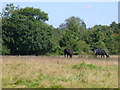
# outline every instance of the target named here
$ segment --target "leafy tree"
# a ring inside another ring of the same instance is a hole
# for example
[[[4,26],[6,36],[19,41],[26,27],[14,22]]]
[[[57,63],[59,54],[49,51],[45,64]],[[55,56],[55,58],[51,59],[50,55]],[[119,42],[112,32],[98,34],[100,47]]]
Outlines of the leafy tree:
[[[116,22],[112,22],[110,25],[110,26],[112,29],[114,33],[119,33],[118,28],[119,28],[117,23]]]
[[[49,52],[53,46],[51,45],[53,45],[51,37],[52,37],[52,27],[44,22],[48,20],[48,16],[47,13],[44,12],[39,9],[33,8],[31,7],[21,8],[13,10],[13,9],[11,8],[15,6],[11,6],[7,8],[5,13],[4,14],[2,18],[3,19],[2,23],[3,21],[2,29],[3,27],[3,41],[4,41],[6,46],[10,49],[11,54],[24,54],[22,55],[31,54],[37,54],[35,55],[41,54],[45,54]],[[11,11],[12,9],[12,13]],[[9,19],[8,17],[9,15]]]
[[[79,27],[86,28],[86,26],[83,20],[78,17],[73,16],[69,17],[69,18],[65,20],[66,23],[66,27],[69,29],[73,29],[74,25],[77,25],[78,27],[79,29]]]
[[[90,51],[94,49],[105,49],[108,53],[113,54],[119,54],[119,45],[120,37],[119,39],[120,31],[120,23],[112,22],[109,26],[103,25],[95,25],[95,26],[88,29],[86,29],[86,25],[84,21],[81,18],[73,16],[70,17],[65,20],[65,23],[60,24],[58,28],[54,28],[53,26],[46,24],[45,20],[47,22],[49,18],[47,13],[46,13],[40,9],[31,7],[20,8],[15,6],[11,3],[10,4],[6,4],[6,6],[2,13],[2,21],[0,17],[0,22],[2,22],[2,24],[0,27],[2,35],[0,41],[2,44],[0,51],[4,54],[13,54],[17,55],[18,54],[25,55],[29,54],[29,55],[33,54],[34,55],[56,55],[63,54],[63,49],[68,48],[69,48],[73,49],[75,53],[73,54],[89,54]]]
[[[3,17],[7,19],[11,18],[11,16],[13,12],[15,9],[19,9],[19,6],[15,7],[11,2],[10,4],[6,4],[5,10],[4,8],[2,12],[2,17]],[[4,18],[2,18],[2,19],[3,19]]]
[[[0,54],[2,54],[2,20],[0,15]]]
[[[84,30],[85,32],[86,26],[83,20],[82,21],[79,17],[75,17],[73,16],[69,18],[64,21],[67,23],[63,24],[60,25],[66,27],[64,30],[62,37],[60,41],[60,47],[64,48],[62,49],[66,48],[70,48],[74,50],[75,54],[78,54],[82,52],[83,52],[87,51],[83,49],[89,49],[89,45],[88,45],[83,41],[82,40],[82,35]],[[88,48],[80,47],[82,46],[86,46]],[[85,43],[82,43],[83,42]]]
[[[86,38],[85,37],[85,42],[90,45],[91,49],[91,50],[99,48],[97,49],[103,49],[110,53],[111,54],[117,54],[118,52],[118,39],[119,41],[118,36],[118,31],[119,33],[118,24],[116,23],[111,23],[113,24],[109,24],[111,25],[109,26],[96,25],[88,30],[87,33],[88,34]]]

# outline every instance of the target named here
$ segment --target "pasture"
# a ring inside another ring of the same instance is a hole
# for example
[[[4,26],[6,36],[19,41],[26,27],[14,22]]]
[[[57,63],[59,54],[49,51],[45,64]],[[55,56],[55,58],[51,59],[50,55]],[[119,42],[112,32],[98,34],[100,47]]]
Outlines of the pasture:
[[[66,58],[62,56],[2,56],[2,88],[117,88],[118,86],[118,56],[111,56],[110,58],[104,59],[100,59],[98,58],[96,59],[92,57],[88,56],[73,56],[73,58]]]

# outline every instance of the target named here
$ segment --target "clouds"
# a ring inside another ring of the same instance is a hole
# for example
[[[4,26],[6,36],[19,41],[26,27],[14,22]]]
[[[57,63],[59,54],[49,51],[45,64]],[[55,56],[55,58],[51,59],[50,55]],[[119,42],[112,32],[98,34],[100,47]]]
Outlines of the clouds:
[[[84,8],[89,9],[93,7],[92,5],[85,5]]]

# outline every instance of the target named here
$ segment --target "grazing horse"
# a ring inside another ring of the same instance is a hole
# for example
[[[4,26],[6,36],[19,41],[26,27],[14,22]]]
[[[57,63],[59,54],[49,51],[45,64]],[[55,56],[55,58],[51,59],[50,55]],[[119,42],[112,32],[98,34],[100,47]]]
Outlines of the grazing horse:
[[[106,57],[110,57],[109,56],[106,52],[105,50],[101,49],[95,49],[93,54],[97,56],[97,55],[101,55],[101,58],[105,56],[103,55],[106,55]]]
[[[69,55],[72,59],[73,51],[72,49],[64,49],[64,54],[65,58],[67,56],[68,57]]]

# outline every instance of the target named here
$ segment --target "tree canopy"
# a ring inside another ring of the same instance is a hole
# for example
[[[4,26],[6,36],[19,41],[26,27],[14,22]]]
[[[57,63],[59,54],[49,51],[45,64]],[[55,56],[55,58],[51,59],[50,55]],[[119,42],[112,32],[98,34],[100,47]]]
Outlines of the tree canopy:
[[[2,40],[0,40],[2,44],[2,54],[5,55],[7,54],[12,55],[58,55],[63,54],[63,49],[68,48],[70,48],[74,50],[74,54],[90,54],[90,52],[94,49],[105,49],[108,53],[113,54],[118,54],[118,47],[119,49],[118,43],[120,39],[119,37],[120,33],[120,24],[115,22],[110,22],[112,23],[108,26],[102,25],[96,25],[88,29],[86,29],[86,25],[84,21],[79,17],[72,16],[67,18],[64,23],[61,23],[58,28],[54,28],[53,26],[49,25],[45,22],[49,20],[48,14],[38,8],[30,7],[20,8],[15,6],[11,3],[7,4],[2,13],[2,20],[0,19],[2,23]]]

